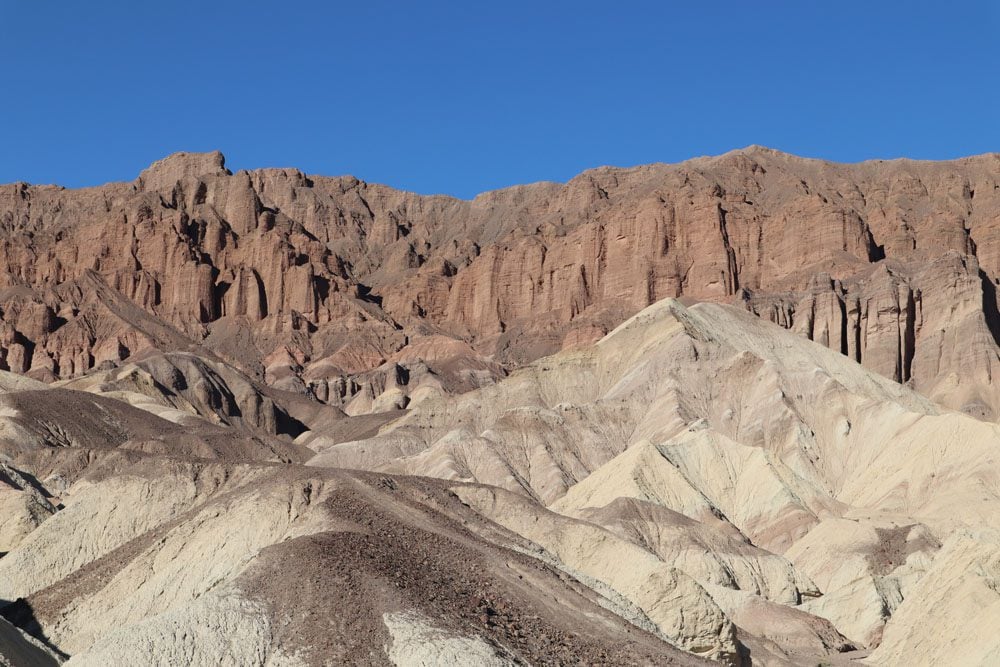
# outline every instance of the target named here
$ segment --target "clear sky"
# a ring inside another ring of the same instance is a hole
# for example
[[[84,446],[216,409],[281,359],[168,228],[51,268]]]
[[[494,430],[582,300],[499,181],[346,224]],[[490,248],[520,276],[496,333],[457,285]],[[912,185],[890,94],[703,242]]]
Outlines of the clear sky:
[[[451,2],[156,0],[0,0],[0,182],[58,183],[72,187],[133,178],[147,164],[174,151],[223,150],[232,169],[290,165],[314,174],[345,174],[423,193],[445,193],[468,197],[487,189],[536,180],[566,180],[587,167],[681,160],[758,143],[801,155],[848,161],[877,157],[946,158],[1000,150],[1000,4],[995,0],[938,2],[877,0],[688,2],[464,0]]]

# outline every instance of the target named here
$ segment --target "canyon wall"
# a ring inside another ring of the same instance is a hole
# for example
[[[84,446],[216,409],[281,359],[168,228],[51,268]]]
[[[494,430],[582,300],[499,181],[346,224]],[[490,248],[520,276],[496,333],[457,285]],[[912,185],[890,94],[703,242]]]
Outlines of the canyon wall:
[[[485,193],[470,201],[408,193],[346,177],[307,176],[290,168],[230,173],[221,154],[174,154],[143,171],[135,181],[78,190],[18,184],[0,186],[0,367],[47,381],[68,378],[160,351],[191,351],[219,358],[280,389],[307,392],[338,405],[348,402],[370,376],[384,377],[402,359],[421,364],[455,388],[467,388],[543,354],[593,341],[645,306],[666,297],[737,304],[849,356],[865,366],[984,419],[996,417],[1000,403],[991,381],[998,362],[996,291],[1000,273],[1000,155],[991,154],[947,162],[876,161],[847,165],[800,158],[752,146],[717,157],[623,169],[600,167],[563,184],[541,183]]]

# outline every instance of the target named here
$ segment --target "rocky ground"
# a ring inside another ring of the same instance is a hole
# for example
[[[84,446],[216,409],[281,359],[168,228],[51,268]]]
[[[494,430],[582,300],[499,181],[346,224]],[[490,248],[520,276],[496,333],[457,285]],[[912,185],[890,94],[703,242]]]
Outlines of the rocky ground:
[[[591,171],[566,184],[537,184],[482,195],[471,202],[413,195],[344,178],[307,177],[290,169],[227,173],[221,154],[170,156],[132,182],[79,191],[19,184],[0,188],[0,261],[0,506],[0,664],[407,665],[452,664],[991,664],[1000,658],[994,627],[1000,616],[1000,426],[996,426],[997,303],[1000,158],[987,155],[949,163],[879,162],[837,166],[755,148],[681,164]]]

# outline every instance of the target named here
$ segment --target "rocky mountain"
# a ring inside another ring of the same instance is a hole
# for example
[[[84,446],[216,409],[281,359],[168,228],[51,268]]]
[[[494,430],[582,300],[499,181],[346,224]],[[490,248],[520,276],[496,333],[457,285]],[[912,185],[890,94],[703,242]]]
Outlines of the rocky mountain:
[[[689,308],[668,299],[644,310],[590,348],[564,352],[527,365],[495,385],[454,398],[428,400],[369,439],[324,447],[307,465],[357,468],[486,483],[497,490],[458,493],[494,520],[570,560],[571,566],[612,586],[651,613],[666,594],[657,590],[647,603],[651,574],[639,574],[644,587],[634,594],[622,578],[633,575],[642,558],[608,554],[610,537],[581,537],[557,522],[540,519],[538,506],[600,527],[695,579],[737,626],[755,636],[744,643],[774,642],[784,660],[817,659],[849,647],[880,648],[872,655],[921,656],[934,665],[946,662],[957,635],[972,640],[965,630],[931,641],[893,616],[917,592],[940,601],[960,597],[949,586],[968,586],[1000,604],[991,588],[1000,547],[1000,427],[944,408],[834,352],[729,306],[702,304]],[[958,543],[984,576],[952,572],[938,580],[925,578],[941,549]],[[963,654],[964,664],[987,664],[1000,646],[993,643]],[[978,606],[954,604],[947,612],[976,623]],[[687,649],[682,630],[660,628]],[[894,648],[882,646],[883,637],[896,637]]]
[[[194,664],[282,665],[369,664],[693,664],[704,658],[733,665],[896,664],[989,664],[1000,655],[994,632],[1000,557],[1000,427],[948,409],[842,355],[733,306],[662,301],[645,309],[594,344],[539,359],[489,386],[456,396],[436,395],[407,411],[334,420],[295,442],[259,437],[183,410],[155,412],[103,394],[48,386],[4,375],[0,434],[3,468],[0,581],[4,635],[0,647],[14,664]],[[336,430],[360,418],[367,433]]]
[[[0,187],[0,317],[0,367],[45,381],[74,378],[94,369],[107,370],[156,352],[191,352],[227,363],[261,384],[313,397],[353,414],[383,411],[436,392],[455,393],[482,386],[525,362],[567,347],[593,342],[629,316],[663,298],[736,303],[965,413],[993,420],[1000,402],[992,385],[1000,326],[995,287],[1000,279],[1000,155],[991,154],[949,162],[878,161],[847,165],[797,158],[758,146],[715,157],[626,169],[602,168],[583,173],[566,184],[542,183],[486,193],[470,201],[402,192],[349,177],[325,178],[286,169],[228,172],[222,154],[178,154],[155,163],[134,181],[78,190],[20,184]]]
[[[543,183],[486,193],[470,201],[410,194],[352,179],[306,176],[294,170],[227,171],[221,154],[177,154],[151,166],[134,181],[81,190],[17,184],[0,191],[0,665],[655,664],[805,665],[992,664],[1000,659],[994,627],[1000,618],[1000,390],[992,378],[1000,358],[997,286],[1000,271],[1000,155],[938,163],[901,161],[838,165],[752,148],[686,163],[588,171],[566,184]]]

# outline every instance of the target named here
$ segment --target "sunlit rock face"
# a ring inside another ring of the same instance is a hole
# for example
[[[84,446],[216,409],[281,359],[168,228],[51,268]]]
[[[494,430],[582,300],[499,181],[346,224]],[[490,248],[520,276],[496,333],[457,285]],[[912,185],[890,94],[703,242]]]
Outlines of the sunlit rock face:
[[[590,343],[650,303],[669,297],[736,303],[971,414],[992,420],[999,404],[990,382],[996,362],[996,283],[1000,278],[1000,156],[986,155],[949,162],[877,161],[848,165],[802,159],[754,146],[723,156],[627,169],[601,168],[586,172],[565,184],[541,183],[485,193],[470,201],[408,193],[346,177],[307,176],[292,168],[229,173],[222,155],[179,153],[153,164],[134,181],[80,190],[18,184],[0,187],[0,222],[5,232],[0,254],[0,367],[47,381],[69,378],[156,350],[171,352],[201,346],[263,382],[344,407],[360,394],[359,411],[387,389],[380,367],[402,356],[421,361],[444,380],[445,391],[470,389],[520,364],[566,347]],[[463,345],[423,344],[431,336]]]
[[[1000,276],[1000,160],[995,154],[942,163],[899,161],[838,165],[752,148],[678,164],[589,171],[565,184],[542,183],[486,193],[470,201],[415,195],[352,179],[307,176],[289,168],[230,173],[221,154],[176,154],[152,165],[134,181],[75,191],[19,184],[0,187],[0,664],[175,664],[207,665],[448,664],[837,664],[862,657],[873,664],[990,664],[1000,660],[1000,490],[997,280]]]

